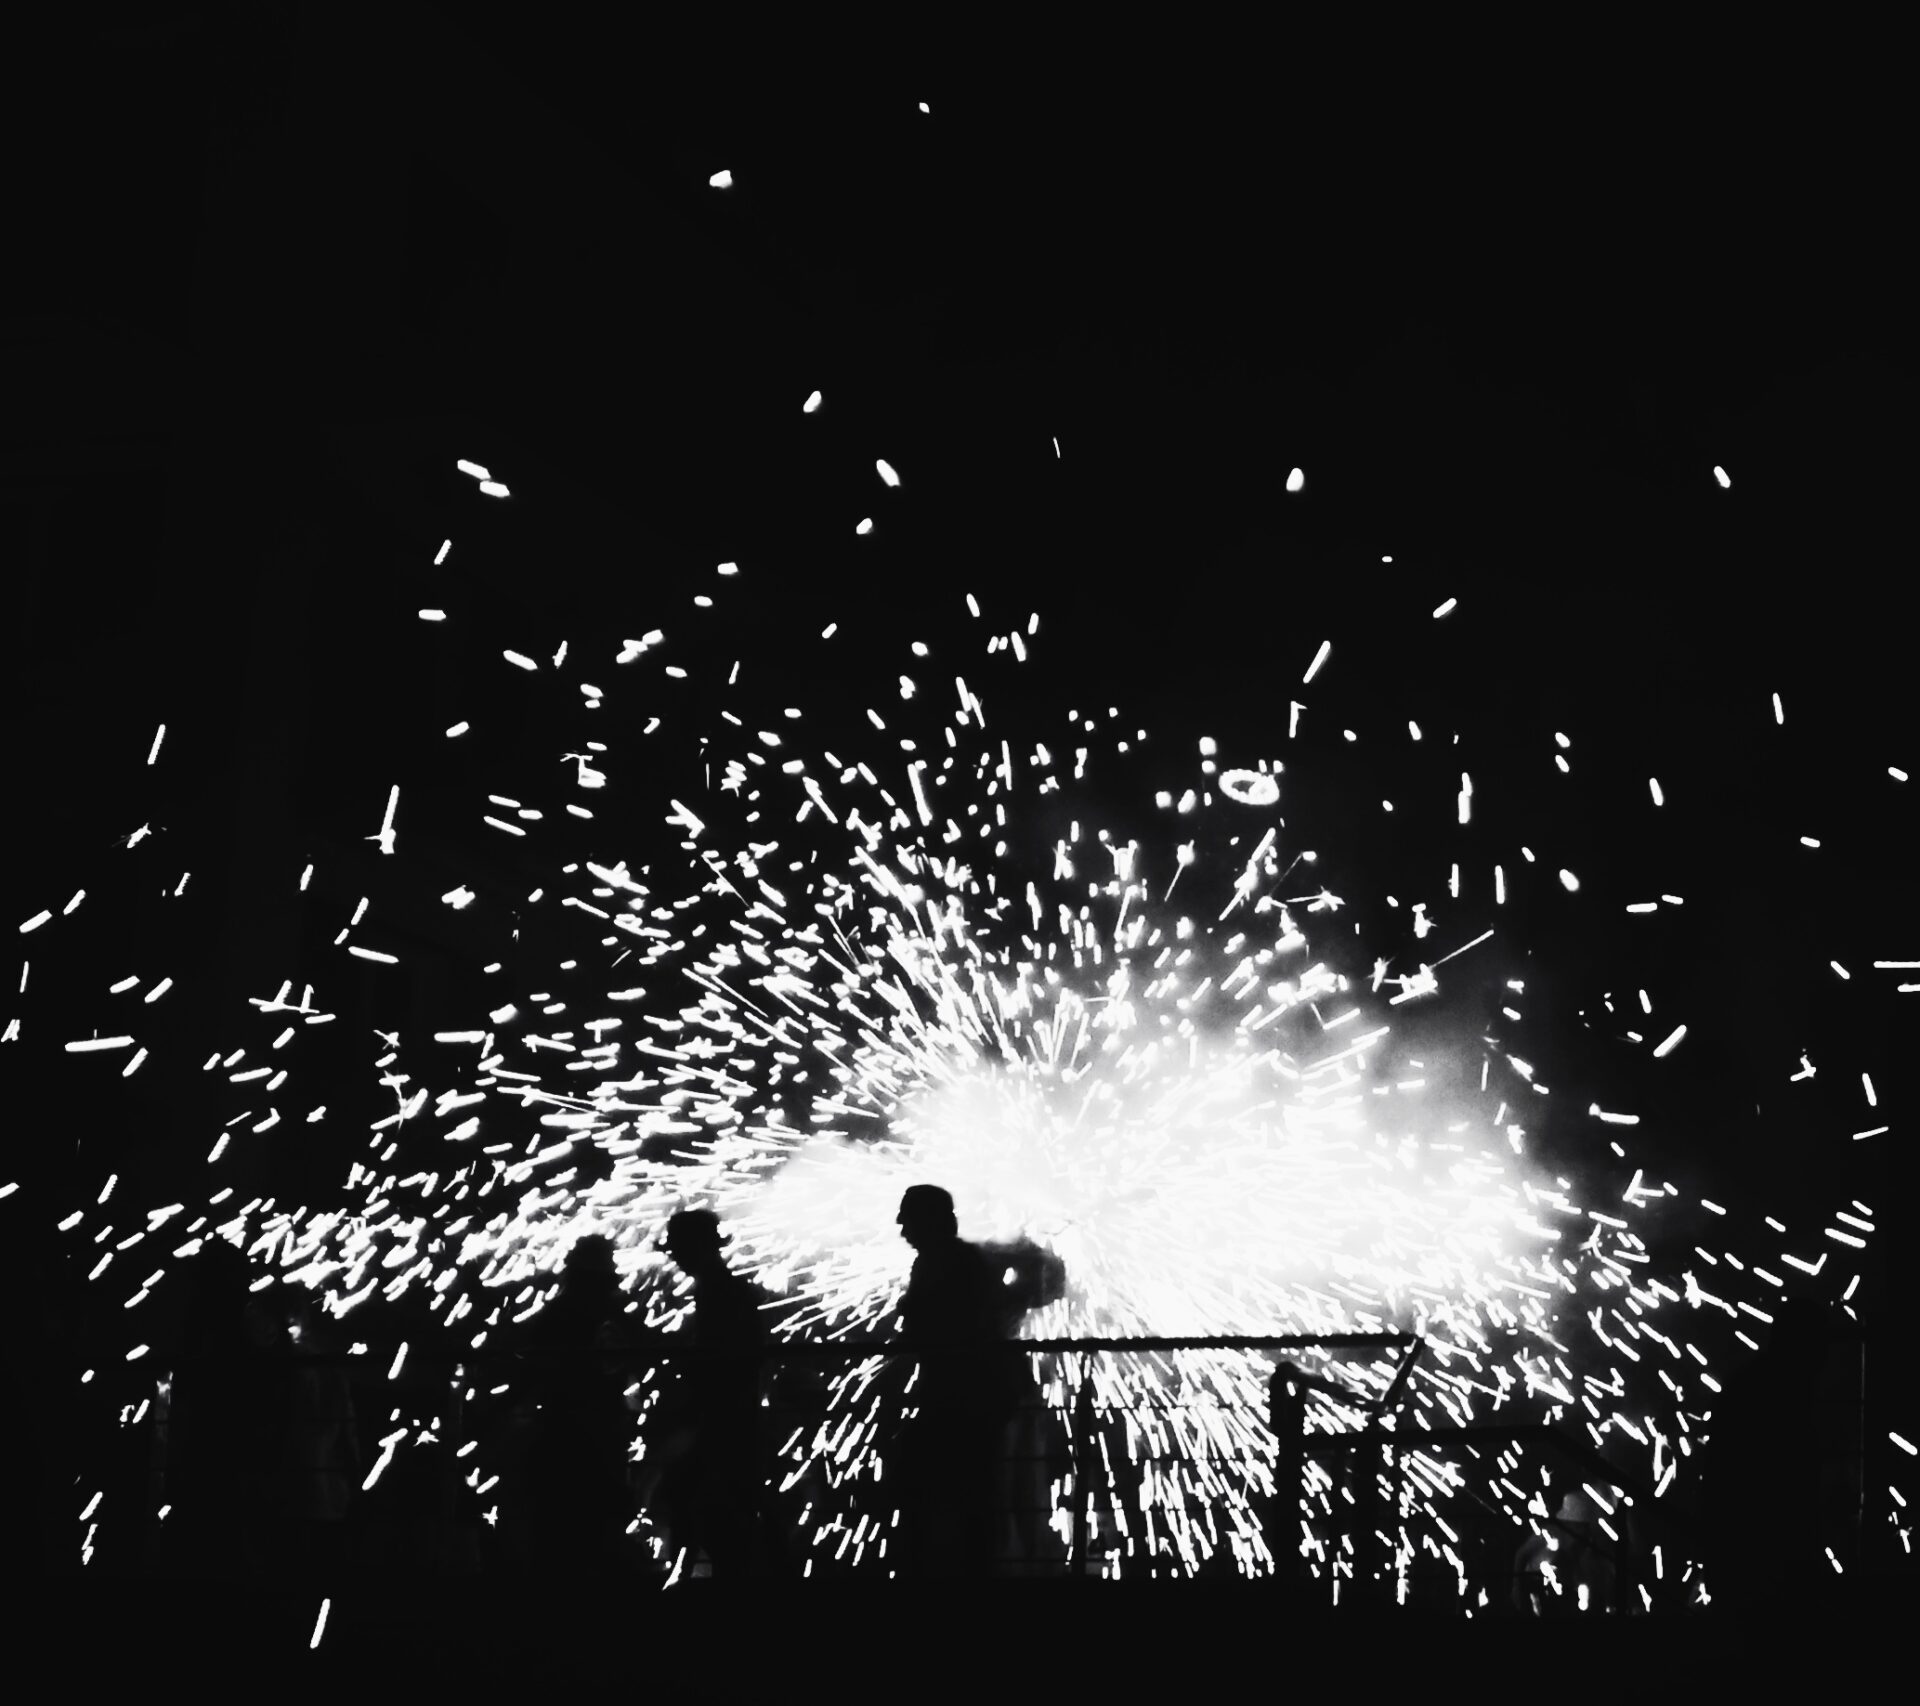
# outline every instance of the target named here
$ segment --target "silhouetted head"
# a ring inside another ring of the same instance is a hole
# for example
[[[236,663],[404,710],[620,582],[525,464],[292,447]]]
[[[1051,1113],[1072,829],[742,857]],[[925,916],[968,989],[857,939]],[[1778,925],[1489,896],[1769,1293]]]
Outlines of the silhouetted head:
[[[189,1338],[201,1342],[232,1339],[243,1331],[249,1300],[249,1266],[243,1251],[218,1237],[207,1239],[191,1261],[189,1289],[186,1304],[186,1321]]]
[[[714,1211],[703,1209],[690,1209],[677,1212],[669,1218],[660,1246],[683,1271],[693,1274],[707,1273],[724,1265],[720,1223]]]
[[[619,1288],[619,1278],[611,1240],[603,1235],[589,1235],[578,1239],[569,1251],[562,1270],[563,1287],[571,1295],[602,1299],[611,1297]]]
[[[958,1238],[958,1227],[953,1198],[945,1189],[931,1185],[914,1185],[904,1193],[897,1218],[904,1239],[918,1252]]]

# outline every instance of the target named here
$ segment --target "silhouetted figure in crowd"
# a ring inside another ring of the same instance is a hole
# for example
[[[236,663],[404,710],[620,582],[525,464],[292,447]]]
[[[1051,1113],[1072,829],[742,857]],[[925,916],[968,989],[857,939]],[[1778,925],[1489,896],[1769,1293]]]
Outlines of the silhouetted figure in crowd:
[[[1860,1366],[1858,1331],[1825,1304],[1797,1299],[1780,1305],[1764,1351],[1728,1378],[1709,1419],[1702,1474],[1703,1551],[1712,1602],[1738,1612],[1780,1608],[1830,1587],[1834,1574],[1827,1547],[1847,1565],[1857,1540],[1860,1503]]]
[[[280,1323],[249,1294],[249,1264],[240,1249],[212,1238],[192,1260],[181,1346],[173,1367],[167,1406],[164,1482],[169,1513],[163,1525],[162,1551],[173,1567],[195,1573],[226,1574],[254,1570],[270,1561],[275,1498],[289,1413],[287,1345]]]
[[[695,1563],[703,1553],[714,1579],[728,1580],[763,1573],[778,1563],[779,1537],[771,1531],[766,1486],[771,1465],[762,1404],[767,1323],[765,1293],[727,1266],[717,1215],[698,1209],[679,1212],[670,1218],[661,1246],[693,1283],[693,1312],[686,1335],[692,1355],[679,1360],[676,1380],[652,1436],[660,1461],[659,1496],[667,1517],[672,1547]]]
[[[347,1562],[349,1525],[363,1474],[351,1378],[345,1365],[334,1360],[346,1351],[346,1339],[315,1293],[293,1293],[287,1300],[285,1315],[293,1363],[289,1425],[284,1464],[287,1561],[297,1571],[331,1577]]]
[[[980,1246],[960,1239],[952,1196],[937,1186],[915,1185],[903,1195],[897,1222],[916,1255],[901,1312],[902,1339],[908,1351],[923,1352],[905,1402],[917,1413],[904,1420],[885,1468],[898,1502],[900,1574],[916,1578],[975,1579],[991,1574],[1000,1537],[999,1448],[1014,1402],[1011,1359],[993,1354],[1012,1329],[999,1275]]]
[[[23,1243],[0,1246],[5,1292],[16,1304],[18,1335],[10,1354],[0,1358],[0,1459],[9,1469],[0,1483],[0,1580],[13,1573],[35,1580],[48,1570],[64,1571],[81,1567],[73,1516],[85,1498],[75,1482],[83,1467],[78,1448],[80,1429],[78,1342],[79,1322],[65,1256],[56,1250],[25,1247]]]
[[[568,1254],[559,1295],[531,1322],[523,1341],[519,1382],[535,1409],[530,1436],[512,1492],[503,1491],[499,1525],[515,1562],[559,1575],[576,1570],[601,1575],[621,1562],[623,1533],[630,1518],[627,1466],[634,1427],[619,1375],[607,1351],[621,1290],[610,1240],[598,1235],[581,1238]]]
[[[1532,1534],[1519,1547],[1514,1566],[1514,1602],[1517,1609],[1546,1617],[1605,1612],[1619,1608],[1616,1595],[1619,1544],[1599,1526],[1602,1512],[1590,1493],[1574,1477],[1560,1477],[1551,1484],[1548,1497],[1551,1515],[1543,1534]]]

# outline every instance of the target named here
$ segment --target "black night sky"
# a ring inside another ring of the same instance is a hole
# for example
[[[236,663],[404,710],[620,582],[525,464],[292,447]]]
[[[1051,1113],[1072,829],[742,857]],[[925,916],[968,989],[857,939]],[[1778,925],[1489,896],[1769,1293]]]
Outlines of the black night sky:
[[[113,1173],[143,1206],[172,1200],[228,1115],[200,1061],[270,1023],[244,1006],[289,979],[329,988],[338,1123],[236,1148],[233,1183],[314,1203],[338,1194],[374,1108],[368,1030],[472,1023],[487,959],[542,946],[455,927],[436,897],[459,882],[521,891],[552,872],[477,826],[475,798],[551,791],[569,741],[637,742],[636,714],[664,723],[599,804],[605,857],[672,857],[665,802],[707,790],[697,734],[717,727],[729,662],[743,659],[759,703],[804,706],[814,742],[854,741],[922,638],[1042,738],[1067,743],[1065,708],[1147,730],[1151,786],[1189,786],[1197,736],[1214,735],[1224,763],[1285,762],[1285,800],[1373,953],[1414,953],[1404,902],[1440,903],[1455,858],[1527,982],[1523,1031],[1500,1019],[1497,980],[1448,988],[1555,1090],[1538,1141],[1571,1168],[1597,1166],[1589,1103],[1635,1108],[1667,1178],[1747,1213],[1785,1213],[1846,1177],[1883,1220],[1862,1295],[1879,1395],[1913,1392],[1890,1352],[1912,1307],[1913,1016],[1881,960],[1920,959],[1912,860],[1919,765],[1903,507],[1906,374],[1894,307],[1898,190],[1891,105],[1857,78],[1882,49],[1447,41],[1380,52],[1293,35],[1000,50],[892,36],[771,44],[614,19],[624,8],[75,6],[19,57],[36,96],[15,107],[0,477],[10,925],[55,912],[0,968],[0,1083],[10,1084],[3,1235],[24,1250]],[[615,647],[659,627],[695,674],[586,717],[573,688],[499,663],[569,643],[620,693]],[[152,1060],[134,1080],[60,1044],[126,1022],[104,987],[133,972],[179,986],[140,1020]],[[377,882],[384,910],[358,938],[402,956],[405,974],[341,959],[332,935]],[[978,636],[1027,625],[1041,623],[1025,673],[985,667]],[[1643,1047],[1622,1040],[1626,1020],[1644,987],[1656,1004]],[[400,859],[371,843],[397,782]],[[1458,769],[1475,774],[1472,827],[1452,825]],[[455,459],[484,463],[514,496],[483,497]],[[1527,891],[1490,908],[1491,865]]]

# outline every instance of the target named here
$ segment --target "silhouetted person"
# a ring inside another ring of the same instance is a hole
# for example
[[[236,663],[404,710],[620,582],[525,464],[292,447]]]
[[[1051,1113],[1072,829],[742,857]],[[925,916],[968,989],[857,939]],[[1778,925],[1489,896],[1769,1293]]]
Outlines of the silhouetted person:
[[[170,1511],[163,1527],[166,1554],[175,1566],[197,1573],[239,1573],[266,1563],[275,1487],[289,1416],[286,1346],[281,1328],[249,1294],[249,1265],[240,1249],[213,1238],[194,1256],[180,1352],[175,1360],[168,1399],[165,1486]]]
[[[559,1295],[531,1322],[525,1336],[520,1377],[537,1408],[516,1488],[502,1504],[501,1523],[517,1561],[559,1575],[578,1568],[600,1574],[618,1563],[628,1515],[627,1464],[633,1429],[621,1382],[603,1354],[620,1291],[610,1240],[596,1235],[582,1238],[568,1254]]]
[[[82,1391],[78,1355],[79,1322],[63,1254],[9,1244],[0,1247],[0,1260],[6,1264],[5,1293],[15,1301],[20,1333],[10,1355],[0,1358],[0,1461],[12,1466],[0,1489],[0,1579],[15,1573],[34,1580],[47,1571],[80,1568],[74,1517],[82,1461],[78,1448],[82,1413],[73,1395]]]
[[[677,1212],[669,1221],[661,1246],[693,1283],[693,1313],[685,1335],[691,1355],[679,1360],[678,1379],[655,1434],[662,1465],[660,1496],[667,1515],[672,1545],[694,1561],[704,1554],[714,1579],[738,1579],[771,1566],[778,1539],[769,1532],[764,1494],[770,1464],[762,1405],[762,1354],[766,1341],[765,1293],[726,1264],[718,1219],[710,1210]]]
[[[1012,1407],[1008,1364],[993,1351],[1009,1337],[1010,1323],[999,1275],[981,1247],[960,1238],[951,1194],[936,1186],[915,1185],[904,1194],[896,1222],[916,1254],[901,1312],[902,1341],[907,1350],[922,1353],[905,1403],[917,1413],[904,1420],[885,1474],[894,1480],[899,1512],[900,1572],[903,1576],[972,1579],[991,1574],[999,1535],[999,1446]]]
[[[289,1298],[285,1313],[293,1361],[289,1429],[283,1466],[289,1563],[297,1570],[331,1576],[346,1562],[348,1525],[363,1476],[351,1379],[345,1365],[333,1360],[345,1351],[345,1337],[315,1294],[296,1294]]]
[[[1561,1477],[1550,1488],[1551,1518],[1542,1534],[1531,1535],[1519,1547],[1514,1564],[1514,1601],[1517,1609],[1549,1617],[1616,1610],[1618,1543],[1600,1527],[1601,1509],[1576,1478]]]

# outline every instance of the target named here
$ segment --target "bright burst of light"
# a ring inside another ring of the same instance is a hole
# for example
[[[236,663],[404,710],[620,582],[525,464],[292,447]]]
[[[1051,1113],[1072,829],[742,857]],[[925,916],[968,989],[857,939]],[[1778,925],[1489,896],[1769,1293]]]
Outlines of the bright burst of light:
[[[805,1338],[884,1335],[908,1273],[893,1214],[905,1185],[934,1180],[953,1192],[967,1237],[1042,1245],[1065,1264],[1066,1294],[1026,1318],[1029,1337],[1417,1333],[1426,1341],[1400,1413],[1402,1567],[1421,1554],[1460,1571],[1457,1522],[1475,1502],[1538,1523],[1542,1478],[1517,1448],[1463,1458],[1434,1430],[1541,1419],[1631,1460],[1664,1495],[1718,1389],[1708,1356],[1775,1295],[1718,1265],[1706,1279],[1654,1266],[1641,1227],[1674,1196],[1637,1172],[1621,1200],[1596,1201],[1532,1160],[1522,1109],[1548,1090],[1527,1060],[1488,1040],[1476,996],[1507,949],[1450,875],[1447,902],[1414,905],[1421,958],[1381,959],[1355,943],[1345,900],[1314,877],[1309,825],[1283,815],[1279,761],[1257,751],[1222,771],[1210,737],[1190,784],[1131,797],[1126,755],[1146,734],[1081,717],[1055,759],[1049,729],[990,722],[988,694],[930,660],[917,680],[874,660],[933,758],[898,756],[911,743],[871,709],[872,746],[840,755],[808,746],[799,709],[736,704],[709,743],[721,775],[703,802],[655,801],[682,854],[638,868],[545,803],[491,794],[473,815],[550,862],[549,901],[577,929],[564,1001],[546,967],[473,996],[473,1010],[419,1039],[383,1034],[379,1065],[395,1098],[353,1171],[361,1211],[343,1217],[211,1193],[196,1227],[231,1238],[340,1309],[417,1289],[475,1351],[546,1303],[564,1255],[583,1234],[606,1232],[648,1322],[674,1327],[687,1305],[653,1245],[671,1211],[705,1203],[727,1223],[736,1265],[794,1304],[781,1330]],[[1273,1483],[1265,1353],[1198,1351],[1037,1358],[1044,1397],[1065,1418],[1084,1378],[1116,1415],[1140,1486],[1114,1571],[1153,1559],[1192,1571],[1222,1550],[1254,1574],[1275,1564],[1256,1508]],[[828,1549],[873,1517],[881,1395],[871,1360],[835,1374],[827,1419],[784,1443],[783,1476],[818,1476],[810,1538]],[[1313,1430],[1349,1429],[1391,1382],[1390,1360],[1322,1348],[1293,1358],[1317,1379]],[[1315,1461],[1297,1543],[1320,1576],[1352,1566],[1337,1469]],[[276,1098],[243,1117],[254,1134],[294,1117],[290,1070],[243,1064],[239,1049],[206,1062]],[[1396,1010],[1459,1001],[1454,1042],[1401,1047]],[[586,791],[624,780],[617,732],[556,772]],[[1167,833],[1151,846],[1108,832],[1096,818],[1152,798]],[[643,640],[589,644],[587,658],[619,667],[670,645],[658,629]],[[489,883],[478,875],[440,893],[448,909],[485,913]],[[333,1016],[287,986],[262,1007],[320,1024]],[[1873,1222],[1841,1214],[1827,1241],[1861,1250]],[[391,784],[377,846],[395,855],[399,784]],[[67,1042],[74,1055],[136,1046],[118,1035]],[[370,1487],[405,1444],[405,1429],[383,1438]],[[401,956],[344,942],[346,954],[384,967]],[[1469,823],[1473,779],[1459,771],[1458,824]],[[638,696],[589,688],[587,710]],[[508,649],[505,664],[544,676],[533,655]],[[1333,652],[1325,640],[1304,669],[1311,684]],[[1650,1054],[1664,1059],[1688,1033],[1678,1024]],[[1072,819],[1043,851],[1033,828]],[[1606,1131],[1639,1121],[1591,1106]]]

